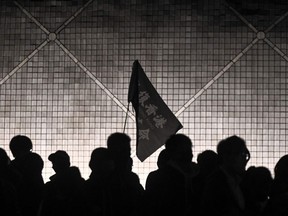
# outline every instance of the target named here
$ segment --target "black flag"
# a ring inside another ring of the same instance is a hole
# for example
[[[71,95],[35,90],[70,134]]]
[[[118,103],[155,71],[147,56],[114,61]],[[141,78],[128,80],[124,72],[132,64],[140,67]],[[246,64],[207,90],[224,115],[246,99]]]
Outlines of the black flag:
[[[174,134],[183,127],[182,125],[175,116],[166,104],[153,86],[144,72],[141,66],[137,60],[133,64],[132,74],[130,81],[128,97],[128,102],[132,102],[132,104],[136,114],[137,140],[136,147],[136,155],[142,162],[152,154],[159,148],[164,145],[166,141],[170,136]]]

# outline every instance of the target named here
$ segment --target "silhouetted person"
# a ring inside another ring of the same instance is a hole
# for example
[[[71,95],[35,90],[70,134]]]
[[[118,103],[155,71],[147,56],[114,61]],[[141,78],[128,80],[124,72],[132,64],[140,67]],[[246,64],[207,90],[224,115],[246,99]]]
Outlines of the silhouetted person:
[[[197,155],[197,164],[198,164],[200,168],[200,172],[199,175],[203,176],[204,180],[219,168],[219,161],[218,154],[212,150],[206,150]]]
[[[93,150],[89,164],[89,166],[92,171],[90,175],[88,180],[86,180],[84,188],[86,199],[88,216],[92,216],[96,215],[101,216],[107,216],[111,215],[111,206],[110,208],[111,202],[111,178],[115,167],[113,159],[110,153],[107,148],[100,147]]]
[[[107,147],[111,154],[114,161],[115,167],[113,174],[113,182],[111,188],[113,201],[112,199],[111,204],[111,215],[124,216],[135,215],[138,208],[137,209],[138,204],[142,198],[144,191],[139,179],[138,175],[131,171],[132,169],[133,161],[130,156],[131,152],[130,137],[124,133],[119,133],[117,132],[110,135],[107,140]]]
[[[52,163],[52,167],[56,174],[50,177],[50,181],[46,183],[44,189],[44,193],[41,206],[40,215],[43,216],[60,216],[66,215],[73,216],[86,215],[85,210],[83,189],[84,181],[78,168],[70,165],[70,157],[65,151],[59,150],[54,153],[50,154],[48,158]]]
[[[200,169],[199,173],[193,180],[194,191],[192,203],[193,203],[193,214],[198,215],[200,214],[201,210],[201,203],[202,193],[207,181],[212,174],[217,170],[219,169],[219,161],[218,154],[215,152],[211,150],[206,150],[198,154],[197,159],[197,163]]]
[[[207,182],[203,192],[202,201],[203,205],[201,211],[204,216],[225,216],[229,215],[237,216],[242,214],[245,208],[245,202],[243,194],[240,188],[240,182],[245,172],[245,168],[247,163],[250,158],[250,154],[243,139],[237,136],[231,136],[219,142],[217,148],[217,152],[219,157],[220,163],[220,167],[217,171],[212,174]]]
[[[29,137],[22,135],[17,135],[12,138],[9,145],[11,151],[15,159],[11,161],[12,168],[16,170],[21,174],[22,182],[17,191],[18,192],[20,209],[24,216],[33,216],[37,214],[39,206],[43,188],[44,182],[42,176],[42,171],[44,163],[41,157],[36,153],[32,152],[32,146],[33,148],[32,142]]]
[[[4,149],[0,148],[0,215],[18,216],[22,215],[19,208],[17,189],[11,180],[12,175],[9,167],[10,159]]]
[[[131,140],[129,136],[128,135],[124,133],[119,133],[117,132],[110,135],[107,140],[107,147],[111,153],[113,158],[115,162],[115,169],[120,172],[130,172],[131,170],[131,160],[130,156],[131,152],[131,148],[130,144]]]
[[[265,210],[265,216],[271,216],[269,215],[278,216],[287,216],[288,214],[288,155],[283,155],[279,160],[276,165],[274,169],[274,178],[271,190],[270,197]]]
[[[164,156],[167,160],[166,165],[160,167],[158,170],[154,171],[148,175],[146,183],[145,200],[143,209],[144,215],[180,215],[178,216],[187,215],[191,212],[191,202],[193,190],[192,185],[192,181],[199,171],[197,166],[192,161],[193,154],[192,153],[192,143],[189,137],[183,134],[177,134],[170,137],[165,144],[166,152],[168,155]]]
[[[167,164],[169,160],[169,155],[167,151],[167,149],[164,149],[159,153],[157,161],[157,166],[159,169],[165,167]]]
[[[255,167],[253,166],[248,168],[243,177],[243,179],[241,182],[241,186],[245,200],[245,211],[243,215],[246,216],[261,216],[267,203],[272,183],[272,176],[268,168],[264,167]]]
[[[148,187],[150,187],[150,182],[154,182],[154,179],[158,179],[159,177],[159,169],[161,169],[161,170],[165,167],[166,167],[170,159],[169,156],[167,149],[162,149],[158,156],[157,161],[157,165],[158,169],[150,172],[147,177],[146,181],[146,185],[145,188],[147,188],[147,184],[148,182]],[[152,209],[154,204],[156,204],[151,201],[151,197],[150,197],[152,193],[147,193],[147,189],[144,194],[143,199],[141,202],[140,209],[141,214],[138,215],[146,215],[150,214],[151,209]]]
[[[4,149],[0,148],[0,178],[5,179],[5,180],[10,182],[15,188],[18,194],[18,191],[21,185],[22,180],[22,176],[21,175],[16,169],[11,166],[11,161],[9,157]]]

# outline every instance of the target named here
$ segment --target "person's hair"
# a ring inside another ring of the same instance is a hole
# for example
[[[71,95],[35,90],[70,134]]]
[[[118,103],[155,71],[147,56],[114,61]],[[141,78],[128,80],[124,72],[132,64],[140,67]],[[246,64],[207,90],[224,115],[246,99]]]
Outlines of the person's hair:
[[[167,151],[167,149],[163,149],[159,154],[158,156],[157,163],[158,168],[162,168],[166,166],[169,160],[169,155]]]
[[[202,166],[203,165],[204,167],[211,166],[217,166],[219,162],[218,155],[215,151],[211,150],[204,150],[204,151],[198,154],[197,159],[197,163]]]
[[[127,134],[123,133],[115,132],[117,133],[113,133],[108,137],[107,142],[107,147],[111,152],[115,152],[115,151],[120,153],[120,154],[125,152],[128,156],[128,153],[130,156],[131,148],[130,143],[131,139]]]
[[[167,151],[168,155],[168,157],[172,160],[176,159],[177,160],[189,161],[192,160],[193,155],[192,152],[192,143],[191,139],[187,136],[183,134],[176,134],[169,137],[165,144],[165,147]]]
[[[249,182],[250,186],[261,186],[264,184],[271,184],[273,179],[271,173],[269,169],[263,166],[255,167],[256,166],[252,166],[248,168],[245,174],[243,181],[247,179]]]
[[[245,140],[235,135],[234,135],[220,141],[217,146],[217,152],[221,163],[224,160],[233,160],[235,155],[240,154],[240,153],[245,155],[242,156],[245,156],[247,161],[250,159],[250,154],[246,146],[246,144]]]
[[[101,147],[97,147],[99,148],[94,149],[91,154],[91,157],[89,162],[89,166],[91,170],[95,170],[99,169],[99,167],[103,166],[103,162],[107,161],[112,160],[112,158],[110,154],[110,152],[107,148]]]
[[[15,135],[11,140],[9,144],[9,147],[11,151],[14,156],[14,157],[18,155],[17,154],[25,152],[30,152],[28,151],[32,150],[33,145],[31,139],[28,137],[24,135]]]
[[[170,136],[167,140],[165,144],[165,148],[169,151],[173,151],[177,149],[183,147],[181,146],[186,146],[191,148],[192,146],[192,142],[189,137],[183,134],[177,134]]]
[[[288,181],[288,155],[285,155],[281,157],[276,164],[274,169],[275,179],[287,179]]]

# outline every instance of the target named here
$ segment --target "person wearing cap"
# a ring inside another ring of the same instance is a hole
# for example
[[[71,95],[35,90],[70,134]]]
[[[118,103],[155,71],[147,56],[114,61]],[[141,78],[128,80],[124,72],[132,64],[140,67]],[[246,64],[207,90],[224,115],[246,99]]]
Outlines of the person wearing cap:
[[[52,167],[56,174],[50,177],[51,180],[57,177],[57,174],[61,175],[61,173],[66,171],[70,166],[70,158],[66,151],[60,150],[56,151],[56,152],[49,155],[48,160],[52,162]]]
[[[48,160],[52,162],[52,167],[55,172],[55,174],[50,177],[50,181],[45,184],[44,190],[44,194],[42,199],[40,211],[39,215],[44,216],[72,215],[83,215],[84,208],[82,191],[83,185],[85,181],[81,176],[79,168],[74,166],[71,166],[70,162],[70,158],[67,152],[62,150],[59,150],[49,155]]]

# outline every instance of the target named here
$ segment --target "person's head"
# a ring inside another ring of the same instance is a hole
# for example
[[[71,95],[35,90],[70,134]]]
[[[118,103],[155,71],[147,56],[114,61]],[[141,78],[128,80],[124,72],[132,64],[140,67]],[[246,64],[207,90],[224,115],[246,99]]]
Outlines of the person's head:
[[[259,201],[265,201],[268,199],[268,195],[269,195],[273,180],[271,173],[269,169],[265,167],[258,167],[252,166],[248,168],[243,177],[241,184],[242,189],[245,194],[245,196],[249,196],[249,199],[253,199]]]
[[[131,160],[130,156],[131,152],[131,148],[130,144],[131,140],[129,136],[127,134],[123,133],[115,132],[117,133],[113,133],[108,137],[107,142],[107,147],[110,152],[111,152],[113,159],[114,160],[116,169],[124,171],[124,170],[129,171],[132,169],[131,164]]]
[[[52,167],[55,172],[58,173],[69,168],[70,166],[70,158],[66,151],[59,150],[49,155],[48,160],[52,162]]]
[[[183,134],[176,134],[169,137],[165,144],[165,147],[169,156],[170,159],[174,161],[176,161],[182,163],[182,162],[187,163],[192,161],[193,154],[192,153],[192,142],[189,137]]]
[[[218,154],[212,150],[206,150],[198,154],[197,158],[197,162],[200,168],[200,172],[201,172],[208,175],[209,174],[216,170],[218,168],[219,164]]]
[[[30,138],[24,135],[15,135],[11,140],[9,144],[10,149],[14,157],[15,158],[20,157],[28,153],[32,150],[33,144],[32,146],[32,142]]]
[[[128,135],[124,133],[116,132],[117,133],[113,133],[108,137],[107,142],[107,148],[113,153],[124,155],[128,157],[130,156],[131,151],[131,147],[130,145],[131,139]]]
[[[231,171],[242,175],[245,170],[246,165],[250,158],[250,153],[246,146],[246,144],[245,140],[235,135],[220,141],[217,146],[217,151],[221,165]]]
[[[40,155],[34,152],[32,152],[28,154],[27,155],[25,158],[25,173],[26,171],[27,175],[34,176],[41,176],[42,179],[42,172],[44,165],[44,163]]]
[[[164,149],[159,153],[157,161],[157,165],[159,169],[165,167],[167,164],[169,160],[169,155],[167,151],[167,149]]]
[[[92,172],[96,172],[102,175],[107,175],[111,173],[114,169],[114,162],[112,156],[110,152],[107,148],[102,147],[98,147],[92,151],[91,157],[89,162],[89,166],[92,171]]]
[[[275,180],[280,180],[288,182],[288,155],[285,155],[281,157],[276,164],[274,168]]]

